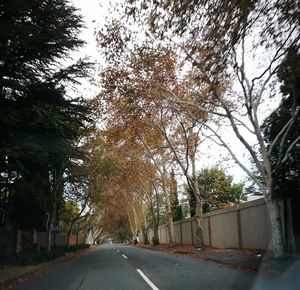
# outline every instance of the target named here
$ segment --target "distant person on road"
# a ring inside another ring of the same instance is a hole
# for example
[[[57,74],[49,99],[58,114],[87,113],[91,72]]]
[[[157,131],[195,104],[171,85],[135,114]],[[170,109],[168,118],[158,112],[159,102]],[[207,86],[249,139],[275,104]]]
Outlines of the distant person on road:
[[[136,235],[134,238],[134,244],[135,246],[138,242],[138,237]]]

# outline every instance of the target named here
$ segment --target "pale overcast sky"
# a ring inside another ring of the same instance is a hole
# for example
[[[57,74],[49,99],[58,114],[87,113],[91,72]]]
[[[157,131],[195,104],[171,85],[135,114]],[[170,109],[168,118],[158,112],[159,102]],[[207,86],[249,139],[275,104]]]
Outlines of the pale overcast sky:
[[[81,31],[80,38],[86,42],[86,45],[77,52],[72,52],[72,58],[75,60],[88,56],[92,62],[99,63],[99,55],[97,52],[97,45],[95,39],[95,29],[100,26],[104,24],[105,20],[105,16],[107,15],[109,6],[109,1],[101,0],[70,0],[70,2],[74,4],[75,7],[79,9],[79,13],[83,16],[86,28]],[[78,94],[87,97],[93,97],[99,91],[98,87],[92,84],[90,80],[83,80],[82,85],[78,87]],[[92,77],[97,78],[98,73],[96,67]]]
[[[99,22],[104,22],[105,15],[107,12],[107,5],[105,5],[106,1],[96,0],[71,0],[76,8],[80,9],[80,13],[83,17],[85,23],[86,29],[82,29],[81,38],[87,42],[86,46],[81,50],[82,55],[91,55],[94,59],[96,56],[96,44],[94,34],[95,29]],[[103,5],[104,2],[104,7]]]

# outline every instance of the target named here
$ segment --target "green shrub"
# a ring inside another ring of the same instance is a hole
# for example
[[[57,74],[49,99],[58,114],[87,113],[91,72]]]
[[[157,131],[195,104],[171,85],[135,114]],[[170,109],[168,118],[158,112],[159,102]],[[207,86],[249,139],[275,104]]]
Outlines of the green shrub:
[[[78,245],[71,245],[68,247],[66,247],[66,252],[72,252],[80,250],[87,248],[88,248],[91,246],[87,244],[80,244]]]
[[[153,246],[158,245],[159,245],[159,238],[157,236],[153,236],[152,241]]]
[[[3,261],[3,263],[7,264],[20,265],[29,265],[41,263],[50,261],[64,255],[65,253],[65,249],[63,248],[57,248],[55,249],[54,249],[49,252],[45,249],[41,249],[40,251],[30,252],[21,252],[9,257],[6,257]]]
[[[22,252],[16,254],[12,256],[6,257],[5,256],[2,260],[1,258],[0,264],[7,265],[5,264],[12,265],[32,265],[47,262],[55,259],[59,257],[64,256],[66,252],[74,252],[82,249],[89,248],[89,245],[81,244],[79,245],[74,245],[67,247],[57,247],[49,252],[47,249],[43,248],[38,251]]]

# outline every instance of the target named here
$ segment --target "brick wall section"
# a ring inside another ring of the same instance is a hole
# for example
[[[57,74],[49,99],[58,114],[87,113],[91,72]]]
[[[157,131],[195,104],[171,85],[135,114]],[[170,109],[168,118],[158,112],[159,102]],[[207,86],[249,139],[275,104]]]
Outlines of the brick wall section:
[[[212,237],[211,228],[211,224],[210,217],[208,217],[208,229],[209,241],[209,245],[211,248],[212,244]]]
[[[182,223],[180,223],[180,242],[182,246],[183,244],[183,238],[182,227]]]
[[[238,234],[238,238],[239,248],[241,248],[242,250],[243,246],[243,242],[242,231],[241,216],[239,208],[236,213],[237,213],[237,220]]]
[[[194,238],[193,231],[194,233],[193,228],[193,222],[191,218],[191,244],[194,245]]]
[[[70,235],[69,240],[69,245],[76,245],[77,240],[76,235]],[[83,244],[85,241],[85,237],[83,236],[79,236],[78,239],[78,244]]]
[[[271,235],[271,228],[267,208],[264,199],[260,199],[244,203],[243,203],[233,207],[214,211],[210,213],[204,214],[204,220],[207,221],[206,226],[204,226],[204,236],[206,236],[205,242],[207,246],[218,248],[234,248],[257,249],[272,250]],[[173,223],[179,226],[175,227],[175,231],[183,231],[182,233],[178,232],[174,234],[182,238],[184,244],[194,244],[195,238],[195,220],[193,218]],[[167,236],[167,225],[159,226],[159,238],[161,243],[168,243]],[[292,220],[288,220],[288,228],[292,228]],[[150,238],[153,234],[152,230],[147,231]],[[295,238],[292,235],[287,238],[292,240]],[[182,226],[178,225],[182,222]],[[143,241],[142,236],[141,237],[141,241]]]
[[[17,241],[16,235],[17,235],[16,231],[12,229],[11,230],[3,229],[5,228],[0,228],[0,261],[2,257],[11,255],[15,254],[16,250],[16,239]]]
[[[34,231],[30,230],[23,230],[21,231],[22,237],[22,242],[21,251],[31,251],[35,250],[34,235]]]

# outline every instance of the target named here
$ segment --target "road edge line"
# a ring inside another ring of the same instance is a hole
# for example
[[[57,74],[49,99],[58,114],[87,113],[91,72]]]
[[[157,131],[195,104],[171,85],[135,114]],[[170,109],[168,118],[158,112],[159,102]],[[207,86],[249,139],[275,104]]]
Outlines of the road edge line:
[[[140,269],[136,269],[136,270],[142,277],[153,290],[159,290],[159,288],[145,275]]]

